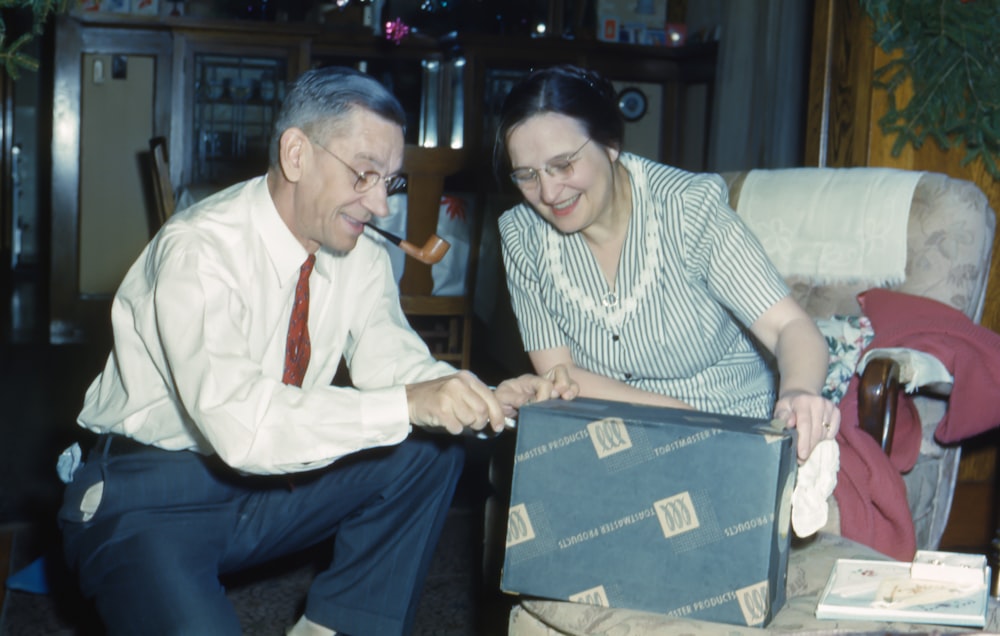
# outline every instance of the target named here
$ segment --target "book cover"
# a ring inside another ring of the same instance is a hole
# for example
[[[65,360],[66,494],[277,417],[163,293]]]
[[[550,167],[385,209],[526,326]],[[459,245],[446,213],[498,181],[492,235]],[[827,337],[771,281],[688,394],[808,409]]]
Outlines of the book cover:
[[[912,578],[910,562],[838,559],[817,605],[816,617],[822,619],[862,619],[979,627],[984,627],[988,600],[988,568],[981,569],[982,575],[974,583],[943,580]]]

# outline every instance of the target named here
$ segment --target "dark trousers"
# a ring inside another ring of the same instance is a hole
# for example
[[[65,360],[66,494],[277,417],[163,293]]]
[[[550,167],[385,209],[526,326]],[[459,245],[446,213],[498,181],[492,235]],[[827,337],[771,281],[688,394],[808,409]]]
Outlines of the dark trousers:
[[[333,538],[333,558],[328,568],[317,576],[310,588],[305,613],[310,620],[348,635],[410,634],[422,586],[464,463],[463,446],[444,436],[413,435],[400,445],[360,452],[327,468],[294,476],[291,483],[283,476],[241,476],[215,458],[186,451],[164,451],[115,436],[101,436],[67,489],[59,516],[68,563],[78,571],[82,594],[93,598],[110,634],[240,635],[241,627],[218,576],[245,569]],[[91,503],[100,481],[104,489],[95,513],[86,521],[81,506],[89,489]]]

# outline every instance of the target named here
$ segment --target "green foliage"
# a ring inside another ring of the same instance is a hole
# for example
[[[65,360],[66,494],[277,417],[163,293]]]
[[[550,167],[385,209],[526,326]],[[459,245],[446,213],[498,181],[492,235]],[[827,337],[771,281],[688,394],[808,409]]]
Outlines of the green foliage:
[[[25,69],[34,72],[38,67],[38,60],[24,52],[25,45],[42,32],[47,19],[51,14],[67,11],[71,0],[0,0],[0,62],[11,77],[17,80],[20,70]],[[9,18],[15,18],[26,13],[31,26],[26,32],[14,35],[13,41],[8,43],[10,36],[7,31],[7,22]]]
[[[875,85],[888,90],[888,112],[878,121],[886,135],[895,135],[892,153],[897,157],[907,143],[918,149],[929,136],[945,149],[964,144],[966,152],[962,166],[980,158],[992,176],[999,180],[998,159],[1000,155],[1000,0],[860,0],[861,5],[874,22],[874,41],[888,53],[901,50],[900,57],[875,70]],[[904,104],[900,103],[896,92],[908,80],[912,82],[913,96]]]

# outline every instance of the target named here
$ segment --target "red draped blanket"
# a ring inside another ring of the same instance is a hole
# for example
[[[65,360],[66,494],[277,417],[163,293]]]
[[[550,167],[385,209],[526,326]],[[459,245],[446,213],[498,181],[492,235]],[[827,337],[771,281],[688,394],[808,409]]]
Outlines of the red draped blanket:
[[[958,310],[934,300],[883,289],[871,289],[858,296],[862,311],[871,321],[874,331],[873,340],[865,351],[876,348],[903,347],[925,352],[938,358],[954,377],[954,383],[947,411],[935,431],[935,438],[942,443],[956,443],[1000,425],[1000,335],[976,324]],[[840,509],[842,536],[870,546],[896,559],[910,561],[916,549],[915,534],[902,475],[914,466],[919,452],[922,435],[920,424],[911,396],[901,393],[891,453],[887,456],[874,439],[860,428],[857,413],[859,377],[854,375],[839,406],[843,419],[838,437],[841,457],[835,496]]]

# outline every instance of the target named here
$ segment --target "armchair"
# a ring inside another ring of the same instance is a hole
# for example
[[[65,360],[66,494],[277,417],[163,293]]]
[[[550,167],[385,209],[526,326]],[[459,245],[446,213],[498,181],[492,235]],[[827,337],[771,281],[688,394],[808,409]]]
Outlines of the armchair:
[[[767,177],[752,198],[756,201],[780,201],[803,182],[808,186],[841,185],[841,181],[826,182],[824,174],[836,179],[848,175],[866,186],[890,189],[887,179],[910,179],[912,194],[905,206],[905,267],[900,278],[889,281],[853,280],[797,275],[785,276],[795,298],[818,322],[862,314],[857,295],[872,287],[886,287],[902,293],[929,298],[958,309],[976,323],[981,318],[989,273],[996,219],[984,194],[973,183],[938,174],[872,168],[759,170]],[[903,475],[918,549],[937,549],[947,521],[960,457],[960,446],[941,446],[933,435],[947,408],[947,395],[931,388],[918,391],[914,401],[919,414],[923,436],[920,455],[912,470]],[[908,372],[901,361],[886,355],[864,365],[857,397],[859,423],[887,453],[891,452],[896,405],[902,377]],[[723,174],[729,186],[731,206],[742,216],[749,214],[748,224],[760,235],[769,230],[761,221],[766,216],[749,212],[741,199],[749,172]],[[871,192],[861,191],[856,199],[840,193],[836,200],[845,205],[892,205],[892,201],[866,201]],[[878,235],[882,228],[866,228],[868,235]],[[831,208],[827,213],[840,214]],[[771,243],[762,238],[767,248]],[[835,338],[827,331],[828,340]]]
[[[871,287],[883,287],[907,294],[929,298],[953,307],[976,323],[982,317],[996,218],[983,194],[974,184],[940,174],[870,169],[805,169],[757,171],[752,200],[776,207],[793,206],[788,218],[812,213],[793,205],[801,201],[794,192],[809,191],[812,198],[825,191],[807,180],[850,175],[862,180],[899,177],[910,182],[901,189],[902,225],[889,231],[906,231],[898,273],[879,281],[853,276],[791,274],[775,259],[798,302],[818,321],[846,371],[838,378],[833,364],[828,388],[843,391],[857,368],[863,377],[851,385],[859,388],[844,405],[857,404],[858,425],[873,436],[887,455],[892,449],[896,403],[904,384],[913,389],[906,356],[869,354],[861,361],[859,354],[872,335],[856,343],[850,339],[865,331],[855,329],[863,312],[857,295]],[[793,543],[787,582],[787,603],[766,630],[671,618],[662,615],[538,599],[520,599],[510,614],[509,634],[523,636],[571,634],[732,634],[838,632],[939,632],[940,627],[857,621],[818,621],[813,614],[817,598],[836,558],[890,558],[866,545],[842,537],[836,502],[832,496],[830,523],[815,537]],[[937,548],[948,517],[960,454],[959,446],[943,446],[934,439],[934,431],[948,410],[947,390],[918,389],[914,402],[920,417],[920,453],[915,465],[903,478],[918,549]],[[730,204],[762,239],[767,252],[809,250],[794,243],[815,227],[783,233],[768,210],[747,210],[751,196],[741,202],[749,172],[723,174],[730,189]],[[848,213],[828,208],[829,218],[805,222],[824,226],[832,239],[834,232],[847,229]],[[870,199],[849,203],[841,190],[828,197],[847,205],[862,206],[876,203]],[[992,604],[987,629],[998,628],[997,605]],[[869,193],[882,187],[868,183]]]

